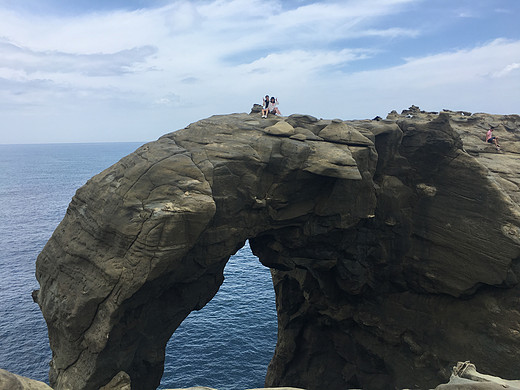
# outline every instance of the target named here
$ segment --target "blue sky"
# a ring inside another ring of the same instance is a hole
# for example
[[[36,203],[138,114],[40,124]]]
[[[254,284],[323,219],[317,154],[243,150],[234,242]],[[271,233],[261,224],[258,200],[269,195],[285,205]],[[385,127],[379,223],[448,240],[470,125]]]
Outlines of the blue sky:
[[[214,114],[246,112],[266,94],[278,96],[282,114],[303,113],[325,118],[364,119],[405,109],[414,104],[428,111],[447,109],[504,114],[520,113],[520,0],[388,0],[298,1],[203,0],[199,1],[127,0],[0,0],[0,143],[148,141]]]

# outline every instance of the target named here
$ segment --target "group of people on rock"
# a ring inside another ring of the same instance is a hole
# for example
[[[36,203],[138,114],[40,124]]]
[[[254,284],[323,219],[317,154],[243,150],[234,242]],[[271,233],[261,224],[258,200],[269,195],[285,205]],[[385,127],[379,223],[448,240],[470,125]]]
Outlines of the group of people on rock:
[[[277,115],[281,115],[281,113],[277,106],[278,106],[278,102],[277,98],[273,97],[269,97],[269,95],[267,95],[263,98],[262,111],[262,118],[267,118],[269,113],[270,114]]]
[[[262,108],[262,118],[267,118],[269,114],[277,115],[281,115],[281,113],[277,106],[278,106],[278,102],[277,98],[268,96],[270,95],[266,95],[262,100],[263,101]],[[498,141],[498,137],[493,135],[493,128],[490,128],[487,133],[485,142],[490,143],[494,145],[499,152],[500,150],[500,145]]]

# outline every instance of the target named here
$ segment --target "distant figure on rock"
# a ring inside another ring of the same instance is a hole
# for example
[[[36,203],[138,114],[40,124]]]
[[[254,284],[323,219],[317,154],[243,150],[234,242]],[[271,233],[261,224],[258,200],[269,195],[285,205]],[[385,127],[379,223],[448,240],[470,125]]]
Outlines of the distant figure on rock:
[[[281,113],[277,106],[278,106],[278,102],[277,98],[271,96],[268,108],[269,113],[276,115],[276,114],[281,115]]]
[[[267,118],[269,105],[270,101],[269,100],[269,95],[266,95],[264,99],[263,98],[262,111],[262,118]]]
[[[494,144],[497,150],[500,150],[500,146],[498,142],[498,137],[493,136],[493,128],[490,128],[487,133],[486,136],[486,142]]]

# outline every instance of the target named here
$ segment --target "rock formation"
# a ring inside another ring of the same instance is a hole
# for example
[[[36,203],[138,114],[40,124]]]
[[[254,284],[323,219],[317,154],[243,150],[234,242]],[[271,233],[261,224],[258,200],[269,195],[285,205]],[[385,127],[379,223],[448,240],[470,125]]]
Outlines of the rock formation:
[[[513,390],[520,390],[520,380],[505,380],[501,378],[485,374],[479,373],[474,365],[468,361],[466,362],[459,362],[453,368],[449,383],[440,385],[435,388],[435,390],[500,390],[504,389]]]
[[[189,312],[202,308],[219,289],[227,260],[249,239],[253,251],[272,271],[278,316],[278,343],[266,377],[266,386],[290,386],[308,389],[346,389],[430,388],[448,380],[453,363],[469,359],[485,371],[508,379],[520,373],[520,189],[520,117],[456,112],[426,113],[414,106],[400,114],[393,112],[384,120],[319,120],[306,114],[262,119],[259,112],[210,117],[144,146],[88,181],[75,195],[64,218],[37,259],[36,275],[41,287],[35,296],[47,321],[52,357],[49,382],[56,389],[99,389],[124,371],[131,379],[133,389],[155,389],[162,376],[165,344]],[[482,140],[489,125],[501,139],[504,151],[498,152]]]
[[[52,390],[48,385],[42,382],[34,380],[14,374],[0,368],[0,390]]]

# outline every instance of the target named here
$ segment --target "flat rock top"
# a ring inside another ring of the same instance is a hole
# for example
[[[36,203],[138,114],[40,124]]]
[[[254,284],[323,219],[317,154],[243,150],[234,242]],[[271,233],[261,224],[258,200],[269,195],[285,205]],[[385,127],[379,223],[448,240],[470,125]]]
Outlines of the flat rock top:
[[[400,115],[388,115],[393,120],[402,120],[419,123],[434,120],[440,116],[447,118],[451,127],[459,134],[463,143],[463,149],[477,160],[489,173],[504,192],[508,194],[515,203],[520,204],[520,115],[496,115],[484,113],[470,113],[462,111],[455,111],[445,110],[440,113],[429,113],[413,108],[406,110]],[[497,151],[493,145],[485,142],[486,132],[493,127],[493,135],[498,137],[502,150]]]

